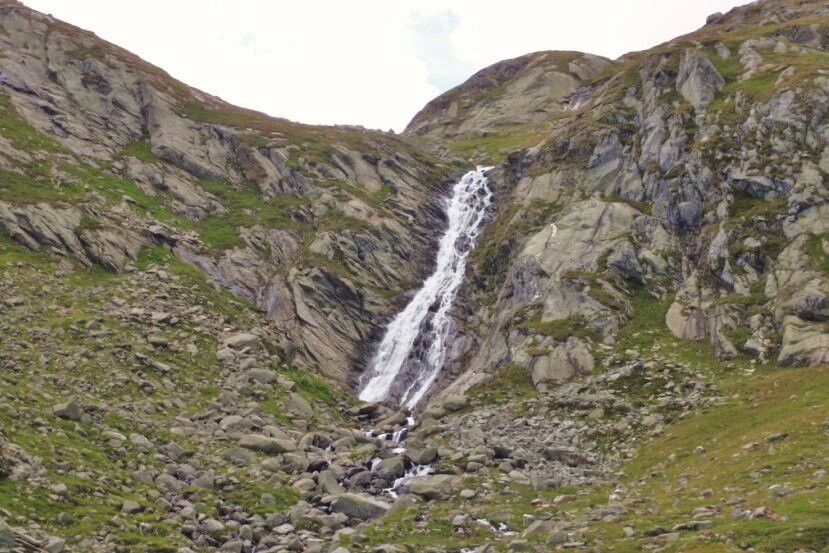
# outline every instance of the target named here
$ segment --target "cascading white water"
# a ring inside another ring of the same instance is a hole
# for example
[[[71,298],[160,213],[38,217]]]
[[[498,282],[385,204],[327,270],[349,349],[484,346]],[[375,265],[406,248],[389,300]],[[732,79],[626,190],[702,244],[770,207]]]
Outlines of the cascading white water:
[[[403,311],[399,313],[389,325],[365,376],[365,383],[359,396],[364,401],[392,400],[411,408],[415,407],[424,397],[440,372],[445,358],[445,342],[451,322],[451,307],[464,277],[467,257],[474,245],[492,198],[485,173],[490,167],[480,167],[465,174],[455,186],[447,207],[448,227],[439,244],[434,271]],[[423,358],[414,363],[408,363],[417,340],[426,345]],[[406,374],[414,369],[414,374]]]

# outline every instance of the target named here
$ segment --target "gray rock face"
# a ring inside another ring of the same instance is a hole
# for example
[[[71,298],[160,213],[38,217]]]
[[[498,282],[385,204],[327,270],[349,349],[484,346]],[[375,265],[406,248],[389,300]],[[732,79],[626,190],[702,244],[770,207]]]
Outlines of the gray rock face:
[[[638,259],[634,248],[629,242],[625,241],[612,250],[607,260],[608,267],[612,268],[619,273],[622,277],[641,284],[644,283],[643,271]]]
[[[686,50],[680,62],[677,80],[677,88],[683,96],[693,107],[698,109],[710,103],[726,83],[706,55],[696,50]]]
[[[364,520],[368,520],[385,514],[390,508],[389,504],[375,499],[367,495],[351,493],[345,493],[336,497],[331,504],[331,511],[335,513],[343,513],[349,517]]]
[[[790,188],[789,184],[764,175],[750,175],[740,171],[731,171],[728,176],[729,183],[734,189],[750,196],[766,199],[771,199],[781,194],[785,194]]]
[[[85,230],[81,228],[81,214],[78,210],[68,207],[64,208],[54,207],[48,204],[38,204],[30,206],[16,206],[0,201],[0,227],[10,236],[32,250],[49,247],[73,256],[86,265],[98,263],[113,271],[121,271],[126,264],[137,256],[140,243],[136,237],[128,232],[116,232],[105,229]]]

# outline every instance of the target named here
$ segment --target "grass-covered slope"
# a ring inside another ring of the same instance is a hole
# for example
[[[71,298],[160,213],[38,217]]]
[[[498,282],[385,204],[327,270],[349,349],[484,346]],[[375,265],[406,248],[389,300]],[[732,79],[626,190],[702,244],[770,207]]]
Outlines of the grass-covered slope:
[[[158,247],[142,248],[133,271],[118,274],[87,267],[43,253],[32,253],[4,237],[0,243],[0,286],[3,298],[0,320],[3,335],[0,414],[0,502],[9,523],[34,532],[45,531],[64,540],[71,551],[175,551],[190,541],[180,526],[193,519],[193,539],[200,532],[198,519],[228,520],[228,513],[278,515],[300,498],[277,464],[264,471],[258,463],[268,456],[239,446],[242,434],[258,431],[282,437],[287,447],[315,429],[333,430],[351,401],[323,381],[289,365],[270,324],[256,308],[211,285],[199,272]],[[350,433],[347,423],[339,432]]]

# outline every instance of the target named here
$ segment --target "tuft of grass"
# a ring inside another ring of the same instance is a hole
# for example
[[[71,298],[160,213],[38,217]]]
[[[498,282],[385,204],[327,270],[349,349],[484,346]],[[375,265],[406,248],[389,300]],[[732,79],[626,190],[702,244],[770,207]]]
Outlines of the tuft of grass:
[[[473,387],[467,392],[468,396],[484,404],[501,404],[517,398],[527,398],[535,396],[537,392],[533,385],[530,373],[526,368],[513,364],[507,364],[494,369],[489,380]]]
[[[589,328],[583,318],[578,316],[569,317],[550,321],[542,321],[542,314],[535,314],[523,319],[517,326],[537,334],[550,337],[557,341],[564,342],[570,337],[574,337],[596,341],[598,338],[596,332]]]
[[[148,137],[142,137],[126,147],[121,153],[122,156],[128,156],[136,158],[147,163],[155,164],[160,161],[152,152],[150,143]]]
[[[241,245],[240,228],[259,224],[269,228],[286,228],[296,230],[304,230],[305,226],[293,220],[291,216],[293,209],[305,205],[308,200],[290,195],[279,195],[266,199],[262,197],[258,188],[251,184],[237,187],[225,182],[202,180],[198,182],[203,189],[217,197],[225,208],[225,212],[213,214],[195,224],[203,241],[215,249],[221,251]]]
[[[827,246],[824,245],[829,243],[829,233],[811,235],[806,242],[806,251],[809,257],[810,262],[815,269],[827,274],[829,274],[829,253],[827,253]]]

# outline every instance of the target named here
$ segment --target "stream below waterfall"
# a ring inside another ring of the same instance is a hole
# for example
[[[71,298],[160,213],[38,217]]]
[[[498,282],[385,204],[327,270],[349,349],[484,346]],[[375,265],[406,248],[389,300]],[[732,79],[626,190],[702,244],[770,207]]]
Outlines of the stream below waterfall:
[[[384,491],[393,497],[397,497],[397,491],[416,478],[420,476],[425,476],[433,472],[432,466],[427,464],[422,465],[416,464],[412,464],[405,472],[403,476],[397,478],[390,487],[384,489]],[[379,434],[376,438],[380,440],[390,440],[398,445],[391,452],[401,456],[405,451],[404,440],[410,430],[414,427],[416,423],[414,417],[408,416],[404,427],[391,433],[385,433]],[[375,473],[383,459],[379,457],[375,457],[372,461],[370,471]],[[373,430],[368,430],[365,432],[367,437],[373,437]]]

